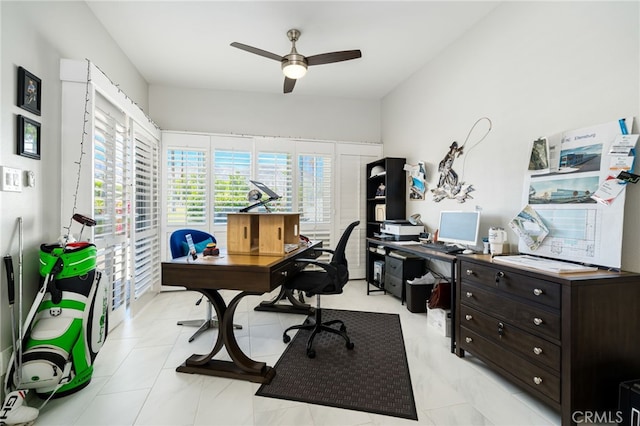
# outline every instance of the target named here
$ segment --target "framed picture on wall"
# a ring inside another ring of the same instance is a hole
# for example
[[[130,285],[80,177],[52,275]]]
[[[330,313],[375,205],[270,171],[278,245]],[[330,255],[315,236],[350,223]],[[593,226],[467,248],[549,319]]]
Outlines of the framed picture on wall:
[[[19,155],[39,160],[41,155],[41,134],[40,123],[18,114],[17,149]]]
[[[40,79],[22,67],[18,67],[18,96],[17,105],[22,108],[39,116],[41,113],[41,86],[42,84]]]

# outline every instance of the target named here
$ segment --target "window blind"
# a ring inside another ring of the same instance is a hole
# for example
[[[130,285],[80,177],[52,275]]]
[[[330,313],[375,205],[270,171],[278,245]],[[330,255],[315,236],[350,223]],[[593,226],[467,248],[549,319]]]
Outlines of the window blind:
[[[214,224],[218,225],[227,223],[227,214],[237,212],[248,205],[247,195],[250,188],[252,157],[251,151],[239,150],[231,150],[220,148],[215,148],[213,156],[213,190]]]
[[[258,170],[257,175],[257,180],[263,183],[282,197],[278,200],[269,203],[269,207],[274,211],[281,212],[289,212],[293,211],[293,179],[292,154],[284,152],[258,152],[258,156],[257,166]]]
[[[207,153],[203,150],[181,149],[169,149],[167,159],[167,183],[166,209],[167,224],[171,226],[194,226],[207,224]]]
[[[158,199],[159,189],[159,149],[157,140],[140,135],[135,136],[135,205],[134,228],[135,236],[134,249],[134,298],[137,299],[148,290],[160,279],[160,271],[156,264],[160,253],[159,240],[159,203]]]
[[[311,224],[328,224],[331,222],[332,210],[332,160],[331,156],[325,155],[303,155],[298,155],[298,209],[301,214],[301,222]]]

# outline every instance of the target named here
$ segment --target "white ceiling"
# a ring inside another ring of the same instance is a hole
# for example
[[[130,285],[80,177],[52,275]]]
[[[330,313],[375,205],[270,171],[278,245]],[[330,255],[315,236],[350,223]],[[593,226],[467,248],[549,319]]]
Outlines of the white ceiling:
[[[293,93],[282,96],[308,95],[371,99],[380,99],[433,58],[497,6],[498,2],[472,1],[284,1],[90,1],[86,3],[149,84],[180,87],[282,94],[284,78],[278,62],[231,47],[230,43],[235,41],[281,55],[289,54],[291,45],[285,33],[292,28],[299,29],[302,34],[297,44],[297,51],[306,56],[335,51],[358,49],[362,50],[362,58],[349,61],[310,67],[306,76],[297,83]]]

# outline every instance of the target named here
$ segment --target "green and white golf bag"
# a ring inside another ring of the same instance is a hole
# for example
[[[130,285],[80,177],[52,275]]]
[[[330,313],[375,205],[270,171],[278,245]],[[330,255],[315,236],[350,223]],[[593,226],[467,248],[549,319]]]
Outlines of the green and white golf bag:
[[[91,381],[94,361],[107,336],[108,324],[108,293],[106,284],[101,278],[101,272],[96,270],[97,249],[93,244],[86,242],[65,244],[42,244],[40,250],[40,265],[41,287],[26,319],[24,334],[17,361],[10,360],[10,371],[7,375],[6,389],[32,389],[42,398],[66,396],[83,388]]]

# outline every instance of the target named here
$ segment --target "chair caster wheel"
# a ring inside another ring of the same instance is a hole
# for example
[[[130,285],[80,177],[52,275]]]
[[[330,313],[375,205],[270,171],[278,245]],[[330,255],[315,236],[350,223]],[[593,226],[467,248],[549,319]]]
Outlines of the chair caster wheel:
[[[291,340],[290,336],[286,334],[283,334],[283,339],[282,339],[284,343],[289,343]]]
[[[355,346],[353,342],[348,342],[347,344],[346,342],[346,347],[348,350],[352,350],[354,347]]]
[[[340,331],[342,332],[346,332],[346,328],[347,329],[345,325],[343,323],[340,327]]]
[[[307,353],[308,358],[312,359],[315,358],[316,355],[315,350],[311,349],[312,350],[308,350]]]

